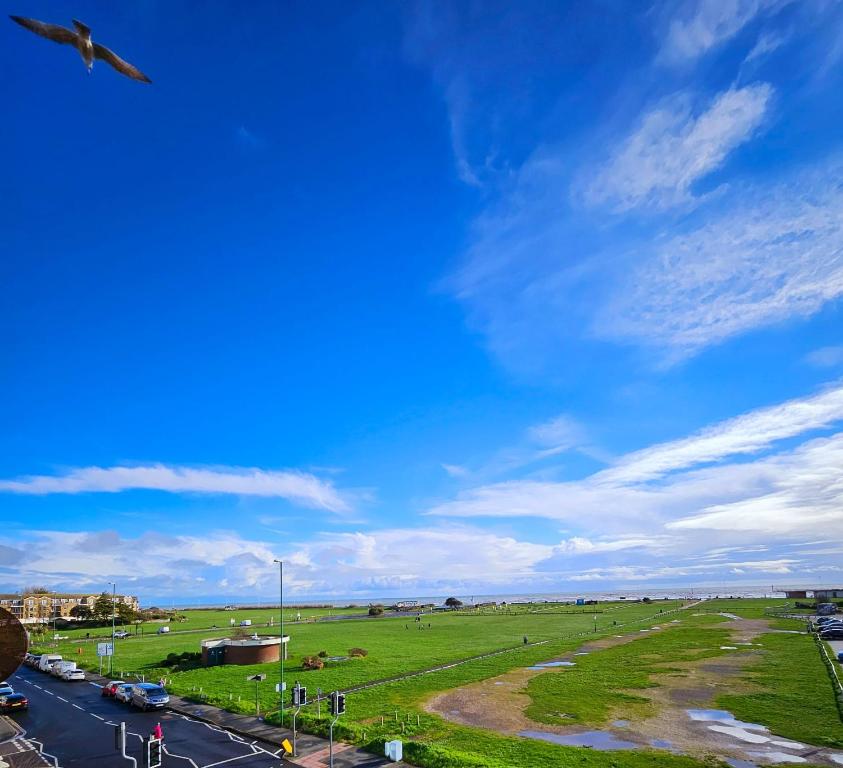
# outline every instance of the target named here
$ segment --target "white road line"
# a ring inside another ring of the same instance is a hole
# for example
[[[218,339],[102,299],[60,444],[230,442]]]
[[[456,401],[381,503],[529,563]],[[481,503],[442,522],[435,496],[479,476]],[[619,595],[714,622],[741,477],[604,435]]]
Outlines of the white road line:
[[[60,700],[66,703],[69,703],[67,699],[57,695],[56,697]]]
[[[73,707],[81,711],[85,711],[82,707],[74,703],[75,704],[72,704]]]
[[[92,716],[102,721],[104,721],[104,718],[94,713],[88,713]]]
[[[195,768],[199,768],[196,762],[191,758],[173,753],[166,746],[162,746],[162,751],[169,756],[178,759],[186,760]]]
[[[103,685],[95,683],[96,682],[89,681],[89,685],[91,685],[97,688],[101,688],[100,689],[104,687]]]
[[[44,689],[44,692],[49,695],[54,696],[56,695],[52,692],[46,689]]]
[[[43,688],[37,684],[34,684],[33,682],[34,687],[40,689],[38,690],[43,690]]]

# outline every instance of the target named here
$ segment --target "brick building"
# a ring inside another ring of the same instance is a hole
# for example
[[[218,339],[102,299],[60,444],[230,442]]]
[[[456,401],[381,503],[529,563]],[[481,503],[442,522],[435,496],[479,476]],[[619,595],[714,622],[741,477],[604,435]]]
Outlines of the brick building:
[[[61,593],[33,593],[24,595],[18,594],[6,594],[0,595],[0,605],[11,613],[23,624],[31,623],[48,622],[58,618],[72,619],[71,610],[77,606],[85,606],[92,609],[99,595],[78,593],[69,594]],[[127,605],[135,611],[139,609],[137,597],[124,595],[116,595],[116,603]]]
[[[224,664],[236,664],[245,665],[276,662],[280,661],[281,646],[283,646],[284,657],[286,661],[289,638],[286,634],[283,638],[277,636],[242,638],[207,639],[201,642],[202,661],[204,666],[212,666]]]

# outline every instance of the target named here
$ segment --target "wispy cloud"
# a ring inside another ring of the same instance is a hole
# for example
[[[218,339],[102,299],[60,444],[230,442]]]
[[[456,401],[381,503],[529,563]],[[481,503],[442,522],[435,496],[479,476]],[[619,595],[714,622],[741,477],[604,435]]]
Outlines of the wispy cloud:
[[[658,245],[650,255],[641,259],[625,284],[607,304],[594,326],[598,335],[664,347],[666,357],[678,359],[743,332],[793,318],[811,316],[828,302],[843,296],[843,220],[838,213],[843,205],[843,190],[839,185],[840,162],[833,161],[818,169],[800,173],[787,182],[772,187],[735,190],[724,203],[723,209],[703,225],[686,234],[677,235]]]
[[[733,88],[718,95],[704,111],[694,114],[686,94],[675,96],[645,114],[634,132],[622,142],[609,161],[585,190],[585,200],[592,205],[609,204],[616,212],[642,207],[662,209],[688,202],[692,196],[691,189],[693,184],[720,166],[733,150],[751,138],[764,120],[772,95],[772,89],[766,82],[739,88]]]
[[[442,463],[441,466],[444,471],[450,476],[455,478],[459,478],[469,476],[470,472],[467,468],[461,465]]]
[[[429,515],[452,517],[538,517],[561,521],[578,529],[637,539],[643,530],[653,536],[719,529],[721,546],[730,546],[729,536],[756,535],[793,537],[816,526],[843,537],[843,517],[839,513],[843,499],[839,468],[843,463],[843,432],[826,437],[816,437],[794,447],[776,445],[779,441],[800,436],[808,436],[843,423],[843,386],[815,396],[764,409],[713,426],[693,436],[635,452],[619,460],[616,466],[592,475],[580,481],[562,482],[517,481],[478,486],[430,510]],[[771,451],[778,452],[748,461],[723,461]]]
[[[617,462],[614,466],[594,476],[602,482],[627,483],[648,481],[672,472],[722,460],[729,457],[756,453],[771,446],[777,441],[829,427],[843,420],[843,387],[837,386],[812,397],[792,400],[769,408],[763,408],[712,426],[686,438],[661,444],[629,454]]]
[[[820,348],[812,351],[805,357],[805,361],[811,365],[820,368],[830,368],[843,365],[843,345],[837,346],[829,346]]]
[[[676,64],[691,62],[732,38],[759,15],[777,10],[787,4],[791,0],[688,0],[669,24],[669,28],[659,55],[660,60],[665,63]]]
[[[200,468],[159,465],[147,466],[86,467],[74,469],[60,475],[40,475],[0,481],[0,492],[35,495],[93,493],[115,493],[135,489],[143,489],[179,493],[226,494],[282,498],[308,506],[338,512],[351,511],[350,502],[330,482],[309,474],[299,472],[230,467]]]

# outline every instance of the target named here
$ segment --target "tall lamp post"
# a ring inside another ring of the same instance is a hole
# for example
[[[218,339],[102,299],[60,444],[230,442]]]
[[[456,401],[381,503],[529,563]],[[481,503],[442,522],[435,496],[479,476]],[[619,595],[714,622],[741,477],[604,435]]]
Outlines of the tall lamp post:
[[[116,613],[116,583],[112,582],[108,582],[112,585],[112,625],[111,648],[109,671],[110,676],[113,677],[113,663],[114,657],[115,635]]]
[[[280,684],[279,688],[280,698],[280,711],[281,725],[283,725],[284,711],[284,660],[285,654],[284,631],[283,608],[283,560],[276,559],[273,561],[279,565],[279,593],[280,615],[280,633],[281,637],[280,648]]]

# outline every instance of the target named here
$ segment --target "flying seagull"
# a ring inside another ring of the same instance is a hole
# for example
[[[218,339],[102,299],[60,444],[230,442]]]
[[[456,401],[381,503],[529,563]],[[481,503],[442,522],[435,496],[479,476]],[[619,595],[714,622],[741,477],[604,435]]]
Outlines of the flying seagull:
[[[77,49],[90,74],[95,59],[103,60],[109,64],[117,71],[133,79],[148,83],[152,82],[148,77],[135,67],[122,59],[109,49],[91,40],[91,31],[88,26],[77,20],[73,20],[75,31],[59,25],[50,24],[28,18],[11,15],[11,19],[32,32],[60,44],[71,44]]]

